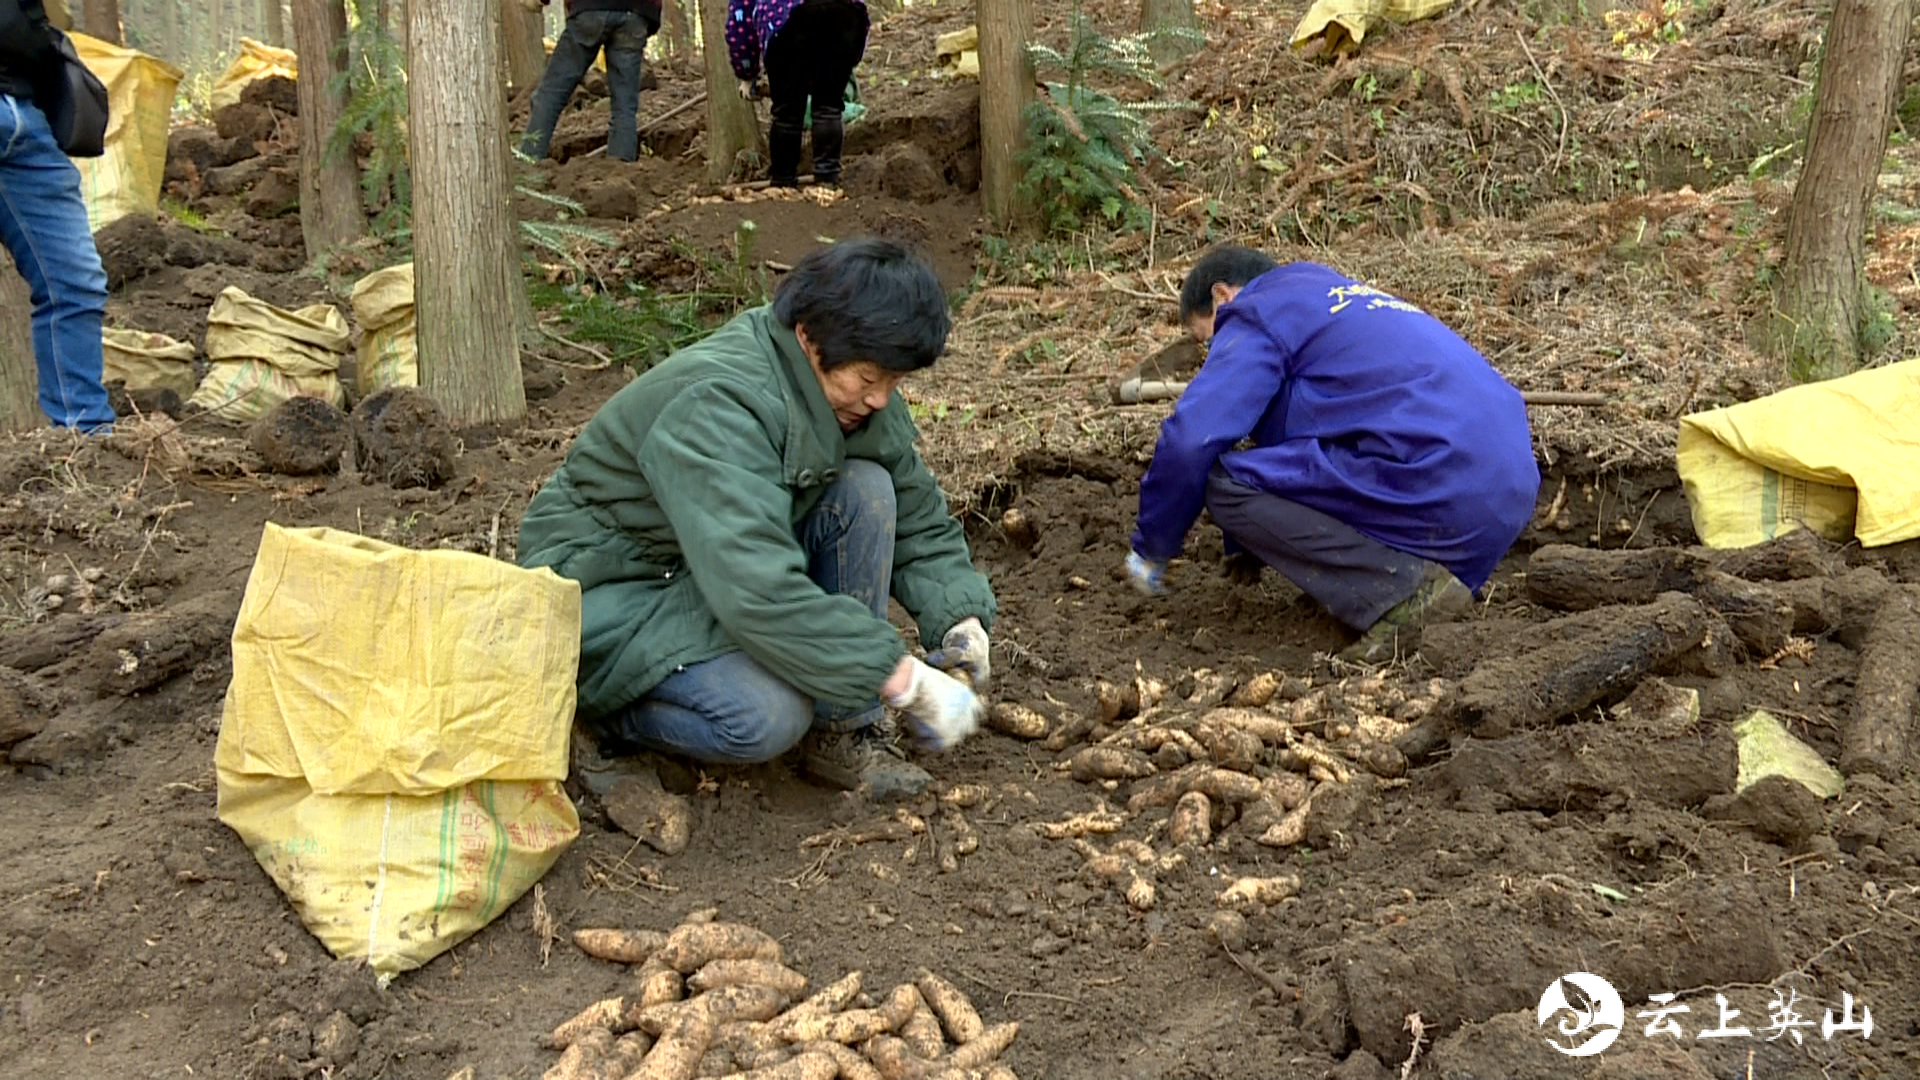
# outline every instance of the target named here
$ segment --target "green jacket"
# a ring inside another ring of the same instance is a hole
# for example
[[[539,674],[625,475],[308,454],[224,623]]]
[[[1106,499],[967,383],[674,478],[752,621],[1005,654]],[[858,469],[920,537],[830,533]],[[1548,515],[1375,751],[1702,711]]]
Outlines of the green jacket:
[[[622,388],[591,418],[556,473],[532,501],[519,529],[519,561],[578,581],[583,591],[579,712],[589,718],[606,715],[641,698],[676,669],[741,649],[807,696],[839,706],[869,701],[907,650],[896,630],[852,596],[828,594],[808,577],[797,529],[848,458],[873,460],[892,474],[898,509],[891,593],[915,620],[929,649],[959,620],[976,615],[989,627],[997,606],[986,579],[973,568],[963,532],[915,447],[917,432],[899,395],[851,435],[843,435],[796,337],[764,308],[748,311]]]

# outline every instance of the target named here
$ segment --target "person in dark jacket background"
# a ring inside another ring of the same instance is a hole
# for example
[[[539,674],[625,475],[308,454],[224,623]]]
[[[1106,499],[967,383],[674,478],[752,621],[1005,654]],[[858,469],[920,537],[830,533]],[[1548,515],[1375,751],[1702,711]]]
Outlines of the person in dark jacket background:
[[[557,120],[598,53],[605,49],[610,114],[607,155],[614,160],[635,161],[638,156],[638,113],[644,55],[648,40],[660,28],[661,8],[658,0],[566,0],[566,23],[531,100],[528,128],[519,148],[521,154],[536,161],[546,157]]]
[[[1463,611],[1531,518],[1540,481],[1521,395],[1466,341],[1417,307],[1324,266],[1301,261],[1280,266],[1262,252],[1229,244],[1205,253],[1184,282],[1179,312],[1191,335],[1211,348],[1164,426],[1140,491],[1140,510],[1126,572],[1137,589],[1155,595],[1203,504],[1226,538],[1228,575],[1247,583],[1271,565],[1361,636],[1342,658],[1370,663],[1392,658],[1403,635],[1433,617]]]
[[[77,168],[58,146],[42,107],[60,90],[63,71],[40,0],[0,0],[0,236],[29,286],[32,303],[32,337],[37,369],[39,405],[55,424],[87,431],[112,425],[114,418],[103,383],[102,329],[107,291],[106,279],[89,226]]]
[[[519,529],[519,562],[577,580],[583,590],[579,717],[613,755],[641,749],[718,764],[764,763],[799,745],[807,771],[833,785],[883,798],[917,795],[932,778],[904,755],[884,704],[899,710],[922,746],[943,751],[967,737],[979,724],[995,601],[986,579],[973,567],[964,534],[915,446],[916,430],[897,386],[941,355],[950,326],[946,299],[933,270],[895,243],[856,239],[812,251],[783,279],[770,306],[752,309],[633,380],[601,407],[575,441],[560,469],[532,500]],[[915,620],[928,657],[914,657],[887,618],[889,595]],[[971,684],[947,672],[964,668]]]
[[[764,67],[772,113],[769,129],[769,180],[775,186],[796,187],[804,132],[810,107],[814,182],[837,186],[841,177],[844,136],[843,116],[846,90],[866,47],[870,18],[863,0],[730,0],[726,28],[729,57],[744,96],[751,98]]]

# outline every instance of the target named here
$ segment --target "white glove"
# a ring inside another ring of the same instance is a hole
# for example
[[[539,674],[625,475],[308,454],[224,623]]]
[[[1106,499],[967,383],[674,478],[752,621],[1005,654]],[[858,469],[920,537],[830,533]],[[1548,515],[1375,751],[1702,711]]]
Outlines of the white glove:
[[[1165,594],[1167,590],[1165,582],[1167,563],[1146,558],[1135,552],[1130,551],[1125,564],[1128,578],[1134,589],[1144,595],[1157,596]]]
[[[952,672],[957,669],[966,672],[973,689],[980,691],[986,688],[990,678],[990,643],[988,635],[977,617],[969,617],[954,625],[943,637],[941,647],[927,658],[927,663],[943,671]]]
[[[744,100],[751,102],[757,98],[756,83],[752,80],[744,80],[737,80],[737,88],[739,96]]]
[[[975,694],[964,683],[912,657],[910,682],[903,692],[888,697],[887,704],[901,711],[907,720],[917,743],[926,749],[942,751],[952,748],[978,729],[984,708]]]

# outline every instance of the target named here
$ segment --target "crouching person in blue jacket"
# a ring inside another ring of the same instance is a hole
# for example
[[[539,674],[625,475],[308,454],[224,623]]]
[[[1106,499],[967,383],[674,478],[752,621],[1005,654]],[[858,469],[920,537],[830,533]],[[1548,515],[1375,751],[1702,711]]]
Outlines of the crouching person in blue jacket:
[[[1276,569],[1360,637],[1340,658],[1363,663],[1391,659],[1424,622],[1462,613],[1529,521],[1540,485],[1523,399],[1475,349],[1436,319],[1407,303],[1323,266],[1304,262],[1279,265],[1260,251],[1225,245],[1203,255],[1182,286],[1180,318],[1209,355],[1162,428],[1150,468],[1142,481],[1138,521],[1126,567],[1132,585],[1148,595],[1164,592],[1166,570],[1204,506],[1225,536],[1228,576],[1251,584],[1264,566]]]

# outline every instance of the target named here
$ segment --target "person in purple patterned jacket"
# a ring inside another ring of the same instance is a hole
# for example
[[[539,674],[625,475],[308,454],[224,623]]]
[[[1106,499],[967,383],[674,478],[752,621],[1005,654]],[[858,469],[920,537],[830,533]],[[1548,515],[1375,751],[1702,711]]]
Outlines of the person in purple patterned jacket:
[[[870,21],[864,0],[729,0],[726,37],[732,68],[740,81],[741,96],[751,99],[764,69],[772,115],[769,132],[770,180],[775,187],[797,187],[802,138],[811,101],[813,176],[818,184],[837,185],[841,174],[844,96],[853,72],[864,53]]]

